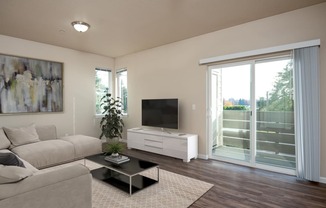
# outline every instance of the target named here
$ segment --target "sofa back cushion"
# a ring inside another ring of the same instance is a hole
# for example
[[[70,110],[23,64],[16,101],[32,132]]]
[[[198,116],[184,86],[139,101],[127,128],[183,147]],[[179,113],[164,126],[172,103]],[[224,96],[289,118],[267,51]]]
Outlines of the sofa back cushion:
[[[10,142],[4,132],[2,128],[0,128],[0,150],[2,149],[6,149],[10,147]]]
[[[34,123],[33,125],[27,126],[26,127],[14,128],[3,127],[4,130],[8,138],[11,142],[13,147],[20,146],[26,144],[37,142],[41,141],[40,140],[35,128],[35,127]]]
[[[56,126],[54,125],[39,125],[35,126],[35,128],[36,130],[40,140],[43,141],[48,140],[57,139]]]

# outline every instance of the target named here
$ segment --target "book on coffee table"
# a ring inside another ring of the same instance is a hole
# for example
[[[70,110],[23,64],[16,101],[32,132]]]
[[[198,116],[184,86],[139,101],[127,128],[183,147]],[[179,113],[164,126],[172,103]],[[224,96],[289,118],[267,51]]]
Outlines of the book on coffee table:
[[[126,162],[128,162],[130,159],[126,156],[121,155],[117,156],[113,156],[109,155],[111,156],[106,156],[104,159],[109,162],[115,163],[116,164],[120,164]]]

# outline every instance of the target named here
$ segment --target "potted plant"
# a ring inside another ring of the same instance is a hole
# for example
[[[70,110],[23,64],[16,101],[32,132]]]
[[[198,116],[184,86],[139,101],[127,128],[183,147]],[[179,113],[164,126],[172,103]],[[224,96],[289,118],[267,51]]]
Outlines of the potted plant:
[[[105,154],[110,154],[115,157],[119,156],[120,153],[124,150],[124,146],[121,142],[117,141],[113,142],[111,142],[107,144],[105,151]]]
[[[108,139],[118,138],[118,139],[122,138],[122,135],[124,124],[122,117],[122,113],[121,108],[122,104],[120,98],[115,99],[111,97],[111,93],[108,92],[108,89],[105,90],[105,95],[101,98],[100,102],[101,102],[100,106],[103,108],[103,112],[104,116],[102,118],[100,122],[101,131],[100,140],[103,136]]]

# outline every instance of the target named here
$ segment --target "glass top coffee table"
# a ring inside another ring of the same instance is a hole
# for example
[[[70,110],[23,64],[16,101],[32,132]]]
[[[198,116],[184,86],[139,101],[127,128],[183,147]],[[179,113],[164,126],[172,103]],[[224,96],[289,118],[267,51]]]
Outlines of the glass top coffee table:
[[[117,188],[130,194],[131,195],[147,187],[159,182],[159,166],[158,164],[128,156],[130,159],[129,161],[121,164],[117,164],[109,162],[104,159],[107,156],[103,154],[99,154],[86,157],[84,158],[86,159],[99,164],[103,166],[103,167],[91,171],[92,176],[97,179],[105,182]],[[141,175],[141,173],[149,170],[156,167],[157,171],[157,180]]]

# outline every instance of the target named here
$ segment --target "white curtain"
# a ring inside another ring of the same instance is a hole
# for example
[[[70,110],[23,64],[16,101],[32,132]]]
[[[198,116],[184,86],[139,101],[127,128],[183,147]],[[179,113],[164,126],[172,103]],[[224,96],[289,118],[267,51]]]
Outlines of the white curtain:
[[[320,103],[319,58],[319,46],[314,46],[312,47],[302,48],[294,50],[294,73],[295,95],[295,99],[296,107],[295,105],[296,137],[296,151],[297,176],[300,178],[318,182],[320,178]]]

